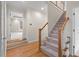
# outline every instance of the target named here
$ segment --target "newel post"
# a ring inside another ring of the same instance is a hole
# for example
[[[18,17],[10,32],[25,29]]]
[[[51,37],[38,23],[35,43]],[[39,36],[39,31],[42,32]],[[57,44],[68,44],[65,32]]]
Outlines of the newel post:
[[[39,29],[39,52],[41,48],[41,29]]]
[[[61,38],[62,33],[60,29],[58,32],[58,56],[61,57],[62,57],[62,49],[61,42],[62,36]]]

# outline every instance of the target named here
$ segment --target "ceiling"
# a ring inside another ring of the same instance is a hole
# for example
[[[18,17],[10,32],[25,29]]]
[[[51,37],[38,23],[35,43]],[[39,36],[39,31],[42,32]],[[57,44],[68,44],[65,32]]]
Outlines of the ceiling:
[[[47,8],[47,2],[45,1],[8,1],[6,2],[7,4],[8,9],[9,8],[13,8],[17,9],[21,11],[24,11],[28,9],[29,8],[34,9],[40,11],[41,11],[41,7],[42,8],[46,9],[43,11],[46,12]]]

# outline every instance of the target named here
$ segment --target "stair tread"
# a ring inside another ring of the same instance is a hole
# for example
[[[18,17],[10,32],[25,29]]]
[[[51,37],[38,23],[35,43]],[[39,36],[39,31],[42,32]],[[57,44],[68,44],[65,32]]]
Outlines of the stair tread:
[[[53,31],[51,32],[53,33],[57,33],[59,32],[55,30]]]
[[[48,37],[48,39],[51,39],[57,41],[57,38],[52,37]]]
[[[57,48],[58,48],[58,43],[57,45],[53,43],[46,41],[47,44],[48,42],[48,44]]]
[[[58,39],[58,36],[56,35],[51,35],[48,37],[52,37]]]
[[[57,35],[57,33],[51,33],[51,35]]]
[[[58,48],[58,43],[57,45],[53,43],[46,41],[47,43],[57,48]]]
[[[51,54],[52,57],[57,57],[58,56],[58,52],[52,50],[52,49],[46,47],[46,46],[42,46],[40,47],[48,53]]]
[[[51,33],[50,35],[49,33],[49,38],[51,36],[55,36],[56,35],[57,36],[59,34],[55,33]]]

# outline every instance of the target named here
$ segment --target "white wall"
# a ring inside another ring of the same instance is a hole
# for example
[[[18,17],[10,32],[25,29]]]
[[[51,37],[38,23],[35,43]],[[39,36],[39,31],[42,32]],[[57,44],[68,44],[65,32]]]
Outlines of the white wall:
[[[78,53],[79,49],[79,7],[74,9],[76,10],[74,11],[75,13],[75,17],[74,15],[75,20],[74,18],[75,28],[75,44],[74,42],[75,46],[75,55],[78,55],[79,51]]]
[[[74,29],[73,20],[73,9],[77,7],[79,7],[79,2],[77,1],[68,1],[67,4],[67,15],[69,18],[68,30],[67,28],[65,33],[70,33],[68,34],[71,38],[71,41],[70,46],[71,44],[70,49],[70,54],[73,55],[73,39],[74,41],[73,32],[73,27]],[[66,36],[65,35],[65,37],[66,37]]]
[[[17,13],[22,13],[24,18],[24,25],[23,34],[23,38],[27,39],[29,42],[32,41],[37,41],[38,39],[38,29],[45,24],[42,23],[45,23],[47,20],[47,11],[45,14],[45,12],[47,9],[46,10],[47,6],[46,6],[44,10],[41,10],[41,7],[39,11],[38,8],[36,9],[37,8],[33,9],[35,8],[26,7],[26,8],[22,10],[23,9],[19,10],[18,9],[18,8],[17,8],[13,6],[13,7],[9,5],[7,5],[8,7],[7,6],[8,11],[8,15],[7,18],[8,16],[7,20],[9,21],[7,25],[8,29],[7,32],[9,37],[10,35],[10,29],[9,31],[10,27],[9,26],[11,21],[10,20],[10,11],[13,11]],[[19,8],[19,9],[20,9],[21,8]],[[30,25],[31,24],[33,25]]]
[[[2,37],[1,36],[2,36],[1,31],[1,11],[2,13],[1,9],[2,10],[1,6],[2,8],[1,2],[0,0],[0,55],[1,57],[1,51],[2,43],[1,45],[2,41]]]
[[[6,43],[6,22],[5,24],[6,20],[6,6],[4,1],[3,1],[1,2],[0,3],[0,57],[4,57],[6,52],[6,47],[5,49]]]
[[[47,21],[46,16],[47,18],[47,15],[42,13],[42,12],[37,11],[33,9],[27,9],[26,13],[26,17],[27,21],[24,22],[28,24],[24,24],[26,25],[25,28],[27,31],[26,30],[27,34],[24,34],[27,36],[24,36],[28,38],[26,39],[30,42],[39,40],[37,39],[37,35],[38,29],[41,27],[39,27],[43,22]],[[31,24],[33,25],[30,25]]]
[[[48,5],[48,31],[50,32],[58,20],[60,16],[61,16],[63,12],[59,9],[53,4],[49,2]]]

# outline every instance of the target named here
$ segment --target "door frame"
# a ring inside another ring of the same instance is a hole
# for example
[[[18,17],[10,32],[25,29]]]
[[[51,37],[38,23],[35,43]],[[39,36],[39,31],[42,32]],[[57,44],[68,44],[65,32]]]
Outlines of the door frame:
[[[7,32],[6,28],[7,30],[7,24],[6,19],[7,21],[6,16],[6,1],[1,1],[2,10],[1,11],[1,38],[2,36],[1,43],[1,57],[5,57],[6,55],[6,49],[7,45],[6,47],[7,43],[6,45],[7,41],[7,35],[6,30]]]
[[[79,8],[79,7],[75,7],[77,8],[73,8],[73,14],[72,25],[73,25],[72,28],[73,32],[72,33],[73,45],[73,55],[75,55],[75,39],[76,41],[75,36],[75,29],[76,31],[75,26],[75,11],[76,13],[75,9]]]
[[[72,52],[73,54],[71,55],[75,55],[75,8],[73,8],[72,11]]]

